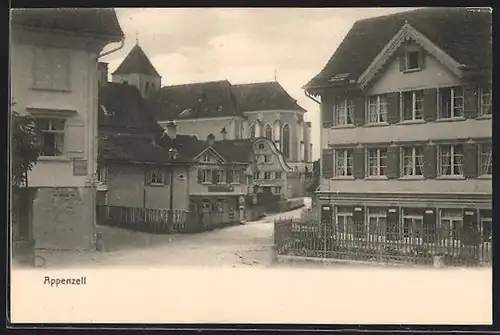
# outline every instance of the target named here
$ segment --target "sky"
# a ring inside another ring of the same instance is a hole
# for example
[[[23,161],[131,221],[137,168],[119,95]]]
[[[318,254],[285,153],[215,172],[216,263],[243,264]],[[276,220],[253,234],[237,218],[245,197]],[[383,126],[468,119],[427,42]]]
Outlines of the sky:
[[[313,160],[320,157],[319,131],[319,105],[306,97],[302,87],[322,69],[355,22],[361,19],[404,11],[413,8],[209,8],[117,8],[116,12],[126,39],[124,48],[103,58],[102,61],[108,62],[110,73],[114,71],[135,44],[137,40],[162,77],[162,86],[227,79],[234,84],[269,81],[277,80],[298,103],[308,111],[304,118],[312,123]],[[110,45],[105,50],[111,49],[117,45]]]

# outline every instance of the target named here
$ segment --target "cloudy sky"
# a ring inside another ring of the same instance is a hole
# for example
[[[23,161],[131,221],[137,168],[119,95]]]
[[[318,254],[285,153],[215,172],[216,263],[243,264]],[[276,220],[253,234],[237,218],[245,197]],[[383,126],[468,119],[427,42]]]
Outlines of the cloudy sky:
[[[169,85],[226,79],[235,84],[274,80],[275,70],[278,81],[307,111],[305,119],[312,122],[313,132],[313,159],[318,158],[320,153],[318,132],[313,131],[319,127],[319,106],[305,96],[301,87],[321,70],[354,23],[360,19],[403,11],[411,8],[317,8],[313,9],[293,8],[262,9],[258,8],[208,8],[198,9],[164,8],[160,9],[146,8],[120,8],[116,10],[122,28],[126,36],[125,48],[102,59],[109,63],[110,72],[114,71],[135,44],[137,35],[140,44],[162,76],[162,85]]]

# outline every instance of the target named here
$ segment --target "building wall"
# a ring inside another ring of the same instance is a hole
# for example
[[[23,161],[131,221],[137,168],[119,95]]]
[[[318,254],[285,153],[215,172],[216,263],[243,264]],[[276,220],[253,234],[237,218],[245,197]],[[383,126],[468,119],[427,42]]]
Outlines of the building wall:
[[[263,192],[263,187],[272,187],[272,193],[278,194],[279,194],[285,198],[288,198],[292,192],[288,187],[287,172],[279,160],[278,154],[273,150],[268,142],[264,141],[255,141],[254,146],[254,154],[255,152],[257,170],[259,171],[258,175],[259,179],[254,178],[253,182],[256,187],[257,185],[257,193]],[[272,180],[265,180],[265,173],[267,172],[271,173]],[[269,156],[269,163],[265,162],[264,156]],[[282,175],[277,179],[275,177],[277,172]],[[279,187],[279,192],[276,193],[276,187]],[[261,144],[264,146],[262,150]]]
[[[142,96],[146,98],[150,93],[159,90],[161,87],[161,78],[153,76],[148,76],[144,74],[139,74],[136,73],[132,74],[116,74],[112,76],[112,81],[118,83],[126,83],[136,86],[139,90]]]
[[[95,212],[95,192],[92,188],[66,187],[41,187],[38,190],[34,200],[33,215],[33,236],[35,240],[35,247],[38,249],[73,250],[89,250],[94,249],[95,237],[95,226],[89,223],[92,217],[90,214]]]
[[[240,117],[224,117],[222,118],[214,118],[182,120],[176,120],[178,134],[183,134],[194,135],[198,137],[198,139],[203,140],[211,133],[214,135],[216,140],[221,140],[222,136],[220,132],[223,127],[225,127],[227,132],[226,137],[229,140],[242,138],[242,135],[236,136],[243,133],[243,119]],[[166,129],[166,121],[159,121],[159,124]]]
[[[157,186],[145,185],[145,179],[146,165],[120,164],[108,164],[107,189],[107,197],[108,205],[113,206],[135,207],[142,208],[145,204],[146,208],[161,209],[169,209],[170,185],[165,185]],[[188,167],[175,167],[174,172],[174,189],[173,208],[177,209],[188,210]]]
[[[193,165],[189,170],[189,191],[190,195],[202,195],[206,196],[231,195],[243,195],[248,193],[248,186],[249,186],[246,182],[246,178],[244,178],[245,182],[243,183],[236,182],[230,183],[223,182],[218,184],[206,183],[199,183],[198,178],[198,171],[199,167]],[[212,190],[215,185],[221,186],[221,190],[220,192],[216,192]],[[231,188],[222,192],[222,189],[226,187]],[[223,169],[230,167],[219,166],[218,168]],[[241,166],[241,170],[245,170],[245,168]]]

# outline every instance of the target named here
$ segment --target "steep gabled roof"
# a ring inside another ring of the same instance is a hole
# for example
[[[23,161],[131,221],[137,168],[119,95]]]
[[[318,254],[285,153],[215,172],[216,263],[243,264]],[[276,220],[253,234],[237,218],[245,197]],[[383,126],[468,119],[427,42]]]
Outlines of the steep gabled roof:
[[[161,77],[160,75],[152,64],[148,57],[140,46],[136,44],[118,67],[112,74],[115,75],[128,74],[132,74],[136,73],[156,77]]]
[[[152,112],[136,86],[118,83],[107,83],[99,88],[99,94],[98,99],[99,105],[98,120],[100,129],[112,129],[123,132],[136,131],[140,131],[148,133],[160,133],[164,130],[156,121]]]
[[[357,21],[343,40],[322,71],[307,83],[303,88],[310,89],[317,87],[331,86],[339,84],[343,85],[348,83],[352,80],[356,81],[405,23],[409,24],[421,33],[456,61],[465,66],[483,68],[491,68],[492,60],[492,15],[489,9],[470,9],[461,7],[439,8],[435,7],[415,10],[384,16]]]
[[[157,92],[152,95],[149,101],[155,112],[155,116],[157,120],[162,121],[172,119],[190,119],[214,117],[243,116],[237,108],[236,101],[231,90],[231,85],[227,80],[219,81],[196,83],[163,87]]]
[[[253,145],[251,141],[247,140],[223,140],[214,142],[213,148],[228,162],[253,162],[254,156]]]
[[[114,9],[99,8],[32,8],[24,9],[12,9],[11,14],[11,21],[13,25],[43,29],[50,29],[81,34],[86,34],[110,38],[110,41],[117,42],[123,38],[124,34],[120,26]]]
[[[233,85],[233,89],[239,108],[243,112],[251,111],[280,110],[300,110],[305,112],[305,109],[298,105],[296,100],[288,94],[286,90],[277,82],[260,82],[258,83],[251,83],[247,84]]]

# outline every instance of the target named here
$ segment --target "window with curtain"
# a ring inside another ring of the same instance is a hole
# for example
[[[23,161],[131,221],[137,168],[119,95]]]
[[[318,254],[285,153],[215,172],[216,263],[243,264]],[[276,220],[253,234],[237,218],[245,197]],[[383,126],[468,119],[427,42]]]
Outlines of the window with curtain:
[[[447,88],[442,88],[438,90],[439,98],[439,118],[451,118],[462,117],[464,114],[464,96],[462,87],[449,87]]]
[[[368,232],[372,237],[376,237],[384,235],[385,233],[387,209],[385,208],[368,208]]]
[[[64,156],[64,141],[65,123],[65,119],[49,118],[37,118],[35,122],[36,131],[38,140],[41,148],[40,156]]]
[[[462,209],[442,209],[440,212],[440,221],[442,234],[445,244],[453,246],[459,246],[460,232],[463,222]]]
[[[453,145],[443,145],[439,147],[439,157],[440,161],[439,163],[441,176],[463,176],[463,145],[459,144]]]
[[[349,232],[349,228],[354,226],[353,225],[353,215],[352,208],[339,206],[338,208],[337,206],[336,221],[337,231],[341,234],[343,234]]]
[[[382,123],[387,122],[387,100],[385,95],[377,95],[368,97],[368,123]]]
[[[387,148],[368,148],[368,167],[369,165],[368,174],[370,176],[385,176],[386,169],[387,163]]]
[[[286,158],[289,158],[290,156],[290,127],[287,123],[283,128],[283,132],[282,149],[283,156]]]
[[[336,99],[334,106],[334,115],[335,125],[344,125],[353,124],[353,119],[354,105],[352,100],[346,99]]]
[[[336,149],[334,152],[335,159],[334,162],[335,166],[334,171],[336,177],[347,176],[352,176],[353,158],[353,149]]]
[[[266,123],[265,130],[265,138],[266,138],[270,140],[272,140],[272,129],[271,125],[267,124]]]
[[[420,91],[414,91],[402,92],[402,102],[403,116],[403,120],[422,120],[423,104],[423,91],[419,90]]]
[[[418,146],[415,147],[403,147],[402,150],[402,161],[401,159],[402,164],[401,168],[402,172],[402,176],[423,176],[423,148]]]

